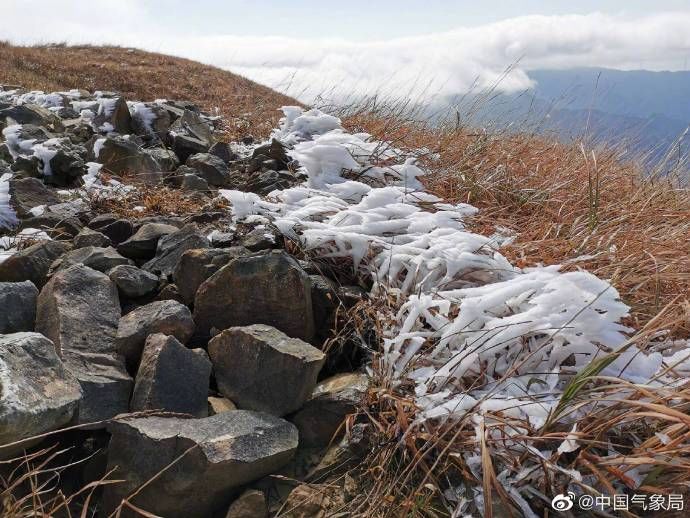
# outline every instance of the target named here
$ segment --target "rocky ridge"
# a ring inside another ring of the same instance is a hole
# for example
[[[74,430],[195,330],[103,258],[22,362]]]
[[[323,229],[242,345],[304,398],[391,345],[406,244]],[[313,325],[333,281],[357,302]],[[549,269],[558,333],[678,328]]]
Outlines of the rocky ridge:
[[[235,145],[218,139],[220,121],[185,101],[132,102],[113,92],[28,92],[16,87],[0,87],[0,362],[3,389],[0,393],[0,457],[7,458],[34,444],[32,437],[75,425],[83,427],[79,448],[90,441],[89,434],[107,446],[96,472],[114,469],[113,477],[127,481],[105,489],[90,505],[107,514],[121,507],[123,499],[181,455],[180,464],[133,497],[130,503],[163,516],[209,516],[221,513],[247,488],[267,490],[271,473],[307,473],[295,460],[322,450],[343,433],[341,425],[366,392],[365,374],[352,379],[350,393],[338,382],[338,396],[328,397],[324,384],[334,375],[360,367],[361,362],[343,362],[325,348],[334,328],[338,307],[356,303],[364,292],[358,286],[341,286],[338,277],[325,277],[318,265],[292,253],[281,233],[262,218],[238,223],[218,202],[224,189],[261,195],[304,183],[305,177],[280,141],[255,142],[250,135]],[[140,216],[104,212],[98,202],[125,203],[140,189],[169,189],[202,208],[196,211]],[[265,500],[263,491],[243,494],[228,511],[229,517],[252,506],[264,514],[282,502]],[[315,408],[327,416],[322,426],[304,424],[313,422]]]

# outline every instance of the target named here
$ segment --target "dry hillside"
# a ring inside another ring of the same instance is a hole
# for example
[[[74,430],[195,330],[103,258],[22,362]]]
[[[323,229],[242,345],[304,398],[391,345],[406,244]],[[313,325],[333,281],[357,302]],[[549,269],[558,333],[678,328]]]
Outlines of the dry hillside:
[[[253,132],[255,136],[264,135],[274,126],[280,114],[275,110],[284,104],[296,104],[295,100],[233,73],[186,59],[121,47],[74,46],[52,45],[33,47],[18,47],[0,41],[0,84],[20,85],[26,88],[53,91],[75,88],[90,90],[113,90],[123,93],[127,98],[143,100],[161,98],[193,100],[211,113],[217,108],[227,121],[229,136],[239,136]]]

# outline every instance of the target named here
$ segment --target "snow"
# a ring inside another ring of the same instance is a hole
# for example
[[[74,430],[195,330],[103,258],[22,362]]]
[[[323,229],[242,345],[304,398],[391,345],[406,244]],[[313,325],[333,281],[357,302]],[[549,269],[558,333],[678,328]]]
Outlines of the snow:
[[[43,230],[32,228],[27,228],[13,236],[4,236],[0,237],[0,263],[1,263],[18,251],[18,250],[23,241],[32,241],[51,240],[50,236]]]
[[[142,124],[146,129],[149,134],[153,133],[153,129],[152,125],[156,118],[156,116],[152,109],[142,102],[128,102],[128,105],[131,116]]]
[[[18,225],[19,221],[15,212],[10,203],[9,182],[13,175],[9,173],[0,175],[0,230],[5,229],[12,228]]]

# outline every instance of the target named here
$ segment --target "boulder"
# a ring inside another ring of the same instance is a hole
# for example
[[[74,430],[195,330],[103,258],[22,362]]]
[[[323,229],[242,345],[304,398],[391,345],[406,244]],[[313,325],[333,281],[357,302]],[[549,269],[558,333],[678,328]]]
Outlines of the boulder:
[[[179,160],[176,154],[172,150],[163,148],[151,148],[145,150],[159,165],[160,169],[165,172],[171,172],[177,169],[179,165]]]
[[[231,400],[240,408],[261,411],[281,416],[298,410],[313,392],[320,371],[325,361],[325,355],[319,350],[299,339],[289,337],[273,327],[261,324],[244,327],[233,327],[222,332],[209,342],[208,349],[213,366],[219,390],[223,395]]]
[[[72,242],[75,249],[87,247],[96,247],[103,248],[111,246],[110,239],[102,233],[88,228],[84,228],[73,238]]]
[[[172,300],[180,303],[185,304],[185,302],[179,292],[177,285],[173,284],[166,284],[161,290],[156,298],[157,301]]]
[[[292,160],[287,153],[287,148],[281,142],[276,139],[272,139],[270,143],[259,146],[255,148],[252,154],[252,159],[264,161],[270,159],[276,161],[276,164],[279,169],[286,169],[288,165]]]
[[[33,331],[35,326],[36,306],[38,294],[38,290],[32,282],[28,281],[10,283],[6,282],[0,282],[0,334],[4,334]]]
[[[225,518],[267,518],[269,512],[265,495],[262,491],[256,490],[246,490],[230,505]]]
[[[231,162],[239,159],[239,156],[234,152],[229,144],[225,142],[217,142],[213,144],[209,150],[209,153],[216,156],[221,159],[225,163]]]
[[[123,242],[132,236],[134,230],[131,221],[119,218],[117,216],[110,214],[105,214],[96,217],[91,220],[88,225],[91,229],[99,231],[108,237],[113,244],[117,245]]]
[[[261,228],[256,227],[241,238],[240,245],[253,252],[278,248],[278,243],[277,245],[278,238],[277,234],[269,228],[265,227]]]
[[[204,281],[234,258],[250,254],[246,248],[239,247],[221,249],[217,248],[195,249],[184,251],[173,273],[173,278],[184,301],[188,305],[192,304],[198,288]]]
[[[184,174],[181,179],[180,188],[185,191],[197,191],[206,192],[210,190],[210,187],[207,181],[200,177],[195,174]]]
[[[22,220],[19,226],[20,229],[34,228],[41,229],[45,231],[51,238],[61,240],[70,239],[77,235],[83,227],[81,221],[75,217],[69,217],[50,211],[43,212],[43,214]]]
[[[166,109],[155,103],[134,103],[134,115],[132,118],[132,127],[135,134],[146,137],[152,137],[160,139],[164,138],[170,128],[172,118],[170,114]]]
[[[124,135],[132,132],[132,119],[125,99],[121,97],[110,99],[102,99],[97,113],[93,120],[93,127],[99,131],[106,132],[116,132]]]
[[[124,264],[114,267],[106,273],[115,284],[121,297],[126,298],[134,299],[146,296],[154,292],[158,286],[159,280],[157,276],[131,265]]]
[[[79,381],[85,396],[79,408],[79,422],[84,423],[104,420],[127,411],[133,380],[127,375],[122,358],[118,356],[115,342],[120,315],[119,299],[116,287],[106,275],[81,264],[78,264],[56,273],[40,292],[37,305],[36,330],[52,340],[66,367]]]
[[[314,318],[316,325],[316,336],[319,343],[323,343],[326,339],[330,337],[335,323],[335,311],[339,304],[337,294],[337,287],[333,281],[321,275],[310,275],[312,290],[311,290]]]
[[[302,484],[293,489],[288,496],[283,507],[286,511],[281,514],[281,518],[325,518],[333,514],[329,508],[342,508],[342,502],[338,502],[338,498],[333,498],[333,488],[328,488],[324,486],[318,487],[313,487],[307,484]]]
[[[208,239],[198,231],[196,225],[192,224],[188,224],[176,232],[166,235],[159,240],[154,258],[143,265],[142,268],[150,272],[166,277],[171,276],[181,257],[185,251],[192,249],[208,248],[209,244]]]
[[[114,469],[113,478],[124,479],[123,483],[106,486],[103,499],[105,515],[113,512],[124,498],[136,491],[131,503],[154,514],[168,518],[199,516],[210,516],[228,506],[233,490],[278,470],[290,461],[297,447],[298,435],[293,425],[279,418],[259,413],[238,410],[200,419],[190,419],[155,417],[129,418],[113,422],[109,428],[112,435],[108,458],[108,470]],[[124,507],[122,516],[133,516]],[[151,481],[144,489],[139,488],[144,481]],[[164,469],[173,462],[174,468]]]
[[[0,282],[12,282],[31,281],[34,285],[40,289],[46,282],[48,272],[52,263],[63,254],[71,249],[71,245],[65,242],[55,241],[43,241],[19,251],[0,263]]]
[[[49,184],[62,187],[73,186],[77,185],[83,176],[87,171],[87,167],[82,157],[87,153],[83,147],[63,144],[57,148],[55,153],[49,161],[47,168],[44,163],[44,181]]]
[[[310,398],[291,420],[298,428],[300,432],[300,445],[308,447],[319,447],[328,445],[335,437],[336,433],[344,433],[343,423],[346,416],[355,412],[365,394],[368,387],[368,375],[358,373],[346,373],[329,378],[319,383],[315,388]]]
[[[227,164],[221,158],[209,153],[198,153],[189,157],[186,161],[187,166],[193,168],[198,176],[206,181],[210,186],[221,187],[226,185],[229,179],[229,173]]]
[[[230,327],[260,323],[274,326],[290,336],[310,341],[314,334],[314,325],[311,295],[311,282],[308,276],[300,267],[296,260],[283,251],[272,251],[266,253],[236,258],[207,279],[198,289],[195,299],[195,320],[200,332],[208,335],[213,328],[220,330]]]
[[[0,372],[2,372],[2,390],[0,390],[0,446],[58,428],[70,422],[77,408],[82,395],[79,383],[65,368],[50,340],[40,334],[23,332],[11,334],[0,334]],[[4,457],[12,451],[0,449],[0,457]]]
[[[132,261],[122,256],[112,247],[103,248],[88,246],[68,252],[54,262],[51,266],[50,274],[69,268],[77,264],[82,264],[100,272],[106,272],[119,265],[131,264]]]
[[[128,366],[135,369],[139,362],[147,337],[152,334],[159,333],[175,337],[184,344],[188,342],[194,332],[194,322],[188,308],[178,302],[171,300],[153,302],[144,306],[139,307],[121,318],[117,330],[117,351],[126,358]]]
[[[160,167],[154,158],[132,140],[124,137],[116,136],[106,137],[96,140],[93,153],[96,160],[104,165],[102,171],[118,175],[126,175],[124,174],[136,175],[140,173],[153,172],[159,171]]]
[[[213,143],[213,137],[212,132],[208,124],[196,113],[188,109],[184,109],[181,116],[172,124],[169,134],[172,147],[175,152],[182,162],[186,161],[188,157],[196,153],[206,153]]]
[[[25,178],[21,179],[10,179],[9,184],[9,191],[11,204],[19,218],[31,217],[37,214],[32,213],[32,209],[42,206],[47,206],[59,203],[61,201],[54,192],[46,187],[42,181],[36,178]]]
[[[188,414],[197,417],[205,417],[209,414],[207,401],[211,371],[211,363],[204,349],[188,349],[172,336],[153,334],[148,337],[145,344],[135,382],[134,390],[130,406],[130,411],[158,410]]]
[[[134,259],[150,259],[154,257],[160,238],[178,231],[177,227],[171,225],[160,223],[146,223],[139,228],[136,233],[117,247],[119,253],[126,257]]]
[[[6,125],[15,124],[29,124],[44,127],[51,131],[62,131],[62,125],[60,119],[51,111],[35,104],[28,103],[0,109],[0,127],[3,123]]]

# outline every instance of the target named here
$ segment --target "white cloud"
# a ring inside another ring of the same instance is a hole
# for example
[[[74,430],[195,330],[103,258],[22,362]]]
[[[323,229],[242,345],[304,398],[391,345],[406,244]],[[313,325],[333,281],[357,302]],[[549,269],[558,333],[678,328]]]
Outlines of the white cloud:
[[[35,41],[105,42],[136,46],[191,58],[232,70],[307,100],[322,92],[334,94],[383,92],[399,95],[418,95],[422,92],[463,93],[476,84],[481,88],[497,81],[508,67],[514,66],[511,73],[499,83],[502,90],[520,90],[529,86],[528,70],[540,68],[567,68],[577,66],[599,66],[623,69],[683,69],[690,52],[690,12],[667,13],[631,18],[603,14],[518,17],[491,24],[426,35],[380,41],[359,42],[342,39],[314,39],[309,37],[309,26],[295,27],[296,37],[253,37],[226,35],[188,36],[155,25],[156,17],[132,0],[116,2],[92,0],[88,8],[64,10],[50,8],[53,2],[33,2],[47,6],[27,14],[24,2],[11,2],[0,23],[0,37],[22,42]]]

